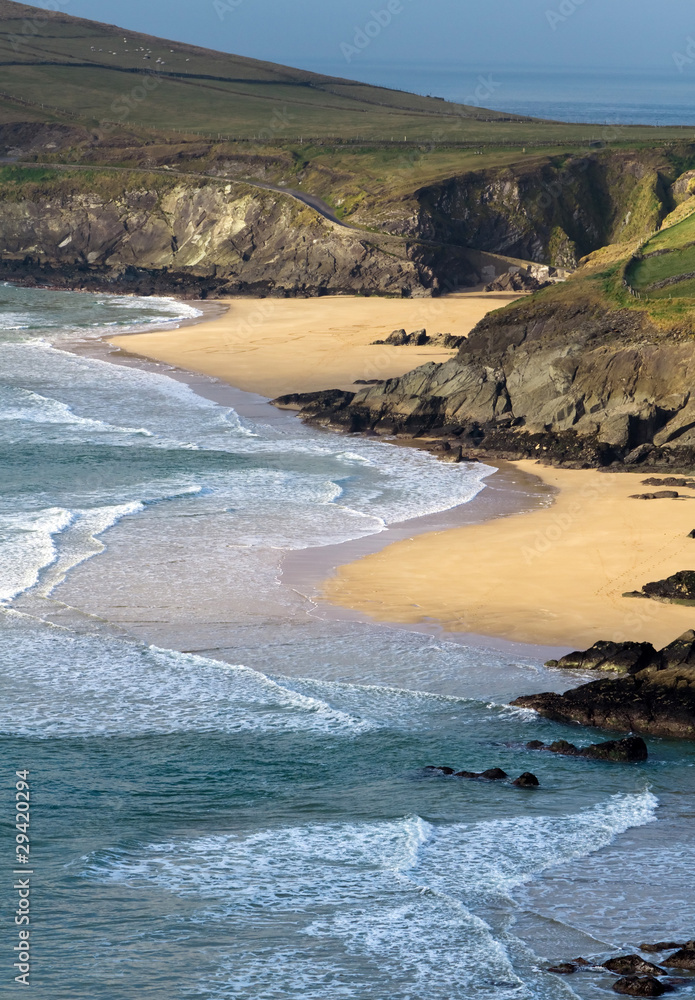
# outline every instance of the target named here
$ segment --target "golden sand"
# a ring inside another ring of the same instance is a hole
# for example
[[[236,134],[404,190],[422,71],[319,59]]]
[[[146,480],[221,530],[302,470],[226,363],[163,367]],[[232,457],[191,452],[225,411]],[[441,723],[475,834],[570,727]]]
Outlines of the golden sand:
[[[226,380],[239,388],[271,397],[291,392],[307,392],[331,388],[353,388],[355,379],[383,379],[399,376],[428,361],[442,362],[454,353],[440,348],[394,347],[371,344],[375,339],[384,339],[395,329],[417,330],[425,327],[430,335],[445,333],[464,336],[491,310],[515,300],[520,295],[504,293],[459,293],[434,299],[396,299],[373,297],[327,297],[307,299],[224,299],[230,310],[220,318],[175,330],[113,337],[110,342],[127,351]]]
[[[695,526],[695,490],[680,489],[694,499],[645,501],[630,499],[631,494],[651,491],[640,484],[646,473],[607,474],[594,471],[557,470],[528,462],[513,463],[523,471],[537,474],[545,483],[559,490],[552,505],[539,510],[448,531],[421,535],[344,566],[325,585],[324,593],[332,602],[361,611],[380,621],[418,623],[435,619],[449,630],[483,634],[517,641],[586,648],[599,639],[649,641],[662,646],[695,624],[695,609],[621,596],[678,571],[695,567],[695,540],[687,536]]]

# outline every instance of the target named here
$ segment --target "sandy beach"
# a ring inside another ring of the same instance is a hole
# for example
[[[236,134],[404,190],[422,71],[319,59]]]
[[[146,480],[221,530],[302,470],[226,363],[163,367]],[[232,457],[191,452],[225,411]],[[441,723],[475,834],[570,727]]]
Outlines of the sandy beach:
[[[687,535],[695,526],[695,503],[689,499],[644,501],[630,499],[648,473],[609,473],[556,469],[529,462],[514,463],[519,471],[537,476],[556,495],[546,508],[443,531],[419,534],[339,567],[322,589],[322,598],[380,621],[410,624],[438,623],[448,631],[475,634],[518,642],[584,648],[599,639],[650,641],[661,646],[695,624],[695,609],[626,597],[622,594],[691,566],[695,544]],[[179,329],[114,337],[109,341],[126,351],[218,378],[240,389],[271,397],[284,393],[353,386],[356,379],[394,377],[428,361],[445,361],[453,352],[439,349],[387,347],[371,343],[399,327],[465,335],[489,311],[516,298],[506,294],[462,293],[431,301],[349,297],[279,300],[229,299],[225,313]]]
[[[438,298],[408,299],[339,296],[308,299],[261,299],[235,298],[219,300],[230,308],[223,316],[180,329],[113,337],[109,341],[124,350],[228,381],[238,388],[272,398],[288,392],[307,392],[331,388],[353,389],[355,380],[393,378],[429,361],[442,362],[455,353],[441,348],[375,346],[372,341],[385,338],[395,329],[427,329],[429,334],[466,335],[487,313],[517,299],[519,294],[466,292]]]
[[[544,509],[403,541],[341,568],[325,585],[324,597],[382,621],[420,623],[435,620],[451,631],[476,633],[519,641],[585,648],[599,639],[649,641],[661,646],[695,624],[695,609],[621,596],[625,593],[694,565],[695,541],[687,536],[695,525],[695,490],[680,490],[694,499],[645,501],[630,499],[631,494],[648,491],[641,483],[648,472],[611,474],[594,471],[558,470],[527,461],[514,463],[519,469],[534,473],[557,492],[554,503]]]

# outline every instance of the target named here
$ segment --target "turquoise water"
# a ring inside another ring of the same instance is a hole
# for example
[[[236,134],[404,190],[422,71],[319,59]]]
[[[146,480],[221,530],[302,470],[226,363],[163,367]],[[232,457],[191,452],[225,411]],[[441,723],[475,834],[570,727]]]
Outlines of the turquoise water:
[[[523,749],[530,738],[594,739],[600,734],[559,726],[507,707],[515,693],[568,686],[572,679],[545,671],[529,650],[506,653],[451,642],[447,637],[328,616],[282,576],[286,553],[379,534],[385,526],[471,502],[495,480],[487,467],[447,465],[389,444],[320,433],[253,400],[235,409],[200,394],[165,370],[122,366],[67,350],[114,323],[128,327],[189,314],[191,307],[169,302],[3,288],[0,345],[0,617],[3,885],[12,885],[14,771],[29,769],[32,792],[32,989],[41,1000],[353,998],[504,1000],[610,996],[611,976],[589,971],[563,981],[543,971],[549,960],[605,956],[651,937],[691,937],[695,917],[693,823],[694,750],[691,746],[652,740],[650,762],[628,768],[546,756]],[[429,775],[426,764],[538,773],[542,788],[532,791]],[[14,996],[10,958],[14,932],[6,917],[3,981]]]

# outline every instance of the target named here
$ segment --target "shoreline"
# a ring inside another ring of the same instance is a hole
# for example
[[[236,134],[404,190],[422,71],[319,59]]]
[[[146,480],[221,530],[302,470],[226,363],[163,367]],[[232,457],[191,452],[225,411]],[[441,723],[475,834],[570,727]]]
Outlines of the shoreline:
[[[431,337],[443,332],[464,337],[488,312],[521,298],[520,293],[485,293],[479,291],[458,293],[433,299],[396,299],[380,297],[336,296],[302,299],[256,299],[233,297],[216,300],[214,304],[226,308],[223,315],[195,322],[195,338],[176,329],[110,335],[109,342],[125,351],[226,381],[240,389],[272,399],[288,393],[317,391],[329,388],[355,389],[356,380],[381,380],[400,376],[425,363],[447,361],[456,351],[433,345],[398,347],[373,342],[384,339],[395,329],[426,330]]]
[[[645,471],[610,474],[594,470],[559,469],[527,461],[512,463],[514,468],[535,476],[556,493],[553,504],[541,509],[397,542],[387,549],[341,566],[324,585],[321,598],[352,608],[374,620],[414,624],[435,618],[447,631],[475,633],[523,643],[531,642],[583,649],[600,640],[652,642],[659,649],[693,626],[695,609],[623,595],[688,567],[695,554],[695,542],[688,536],[695,523],[695,490],[685,491],[684,499],[644,501],[630,498],[632,494],[644,492]]]
[[[302,594],[313,606],[313,612],[327,618],[359,620],[359,613],[347,607],[320,602],[321,585],[343,564],[381,550],[402,539],[496,519],[547,504],[552,493],[536,475],[519,472],[511,462],[491,461],[484,464],[497,471],[486,480],[486,485],[472,501],[438,512],[388,526],[381,532],[329,546],[289,551],[283,560],[282,583]],[[289,424],[300,419],[295,413],[273,407],[267,397],[241,389],[227,380],[149,357],[130,350],[129,338],[144,336],[139,333],[119,334],[117,340],[126,342],[114,344],[115,336],[108,334],[96,340],[76,342],[68,348],[75,353],[91,356],[110,363],[135,367],[166,375],[190,386],[195,392],[220,404],[233,407],[241,416],[267,423]],[[503,637],[448,631],[435,621],[415,625],[394,621],[393,626],[428,634],[448,641],[497,650],[508,654],[541,660],[562,654],[568,650],[565,645],[509,641]],[[199,326],[207,323],[210,309],[223,316],[227,311],[226,304],[185,301],[200,309],[204,315],[177,322],[177,328]],[[395,447],[423,447],[423,442],[399,439],[385,442]],[[172,328],[167,324],[157,332],[168,333]],[[316,429],[321,433],[335,435],[335,431]]]
[[[652,641],[662,646],[690,627],[695,616],[686,608],[621,597],[622,593],[686,567],[692,541],[685,537],[695,522],[687,501],[628,501],[629,493],[640,492],[643,473],[606,474],[598,471],[557,469],[532,462],[489,461],[485,463],[500,469],[473,501],[442,513],[395,525],[376,535],[321,549],[288,553],[283,563],[283,581],[314,603],[318,615],[337,618],[358,616],[463,642],[509,650],[525,647],[526,654],[551,658],[572,648],[586,648],[599,639]],[[161,345],[172,336],[168,330],[106,337],[104,341],[137,364],[150,364],[253,419],[281,419],[264,394],[235,386],[230,373],[212,375],[172,361]],[[201,316],[186,322],[199,328],[194,342],[187,334],[176,337],[176,358],[184,344],[200,352],[200,330],[206,331],[204,366],[212,370],[228,345],[224,341],[225,314],[215,322]],[[664,503],[671,503],[665,520],[678,520],[682,544],[653,532],[649,543],[650,522],[663,518]],[[514,491],[514,477],[534,486],[521,496],[491,496],[495,481]],[[388,348],[400,353],[408,367],[418,364],[418,349]],[[388,442],[400,447],[427,447],[425,441],[401,438]],[[607,570],[601,551],[610,539],[615,568]],[[629,573],[629,554],[641,552],[642,569]],[[621,542],[616,542],[633,516],[640,526]],[[303,300],[290,300],[293,312],[298,312]],[[529,507],[529,492],[536,494],[536,506]],[[580,571],[566,569],[579,559]],[[303,391],[308,383],[291,385]]]

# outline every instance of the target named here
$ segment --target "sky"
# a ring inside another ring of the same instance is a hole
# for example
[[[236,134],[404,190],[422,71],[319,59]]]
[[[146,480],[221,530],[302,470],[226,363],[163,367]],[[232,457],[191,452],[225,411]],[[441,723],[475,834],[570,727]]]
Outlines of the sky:
[[[481,0],[295,0],[42,0],[33,6],[59,8],[66,13],[238,54],[359,79],[361,66],[400,63],[468,64],[491,71],[503,68],[661,69],[674,70],[674,52],[687,58],[688,45],[695,58],[695,0]]]

